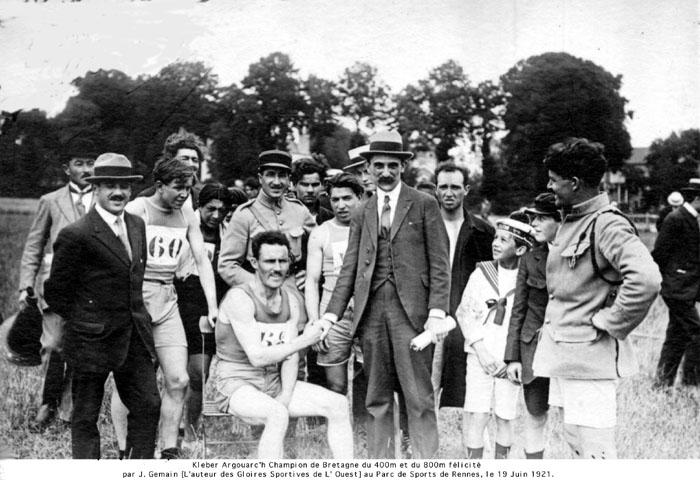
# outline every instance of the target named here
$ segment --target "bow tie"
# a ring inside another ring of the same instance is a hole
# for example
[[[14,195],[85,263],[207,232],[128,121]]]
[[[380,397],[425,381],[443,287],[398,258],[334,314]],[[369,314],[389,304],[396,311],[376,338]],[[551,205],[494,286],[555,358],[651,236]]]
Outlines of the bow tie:
[[[498,299],[490,299],[486,301],[486,304],[489,309],[495,308],[495,316],[493,322],[496,325],[502,325],[504,321],[506,309],[507,302],[507,298],[505,297]]]

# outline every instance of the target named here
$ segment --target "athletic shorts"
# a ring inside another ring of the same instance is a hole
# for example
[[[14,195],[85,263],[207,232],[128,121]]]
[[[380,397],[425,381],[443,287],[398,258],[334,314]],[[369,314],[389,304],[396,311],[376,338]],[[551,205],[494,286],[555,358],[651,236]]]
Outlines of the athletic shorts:
[[[563,408],[564,423],[574,425],[597,428],[613,428],[616,424],[616,394],[617,380],[611,379],[600,380],[592,379],[574,379],[558,377],[550,378],[549,405]]]
[[[229,409],[230,399],[237,389],[245,385],[249,385],[266,394],[274,398],[281,392],[282,388],[279,367],[278,363],[265,367],[255,367],[248,365],[230,362],[218,359],[214,368],[213,379],[215,391],[215,401],[220,411],[230,414]]]
[[[317,357],[317,364],[326,367],[342,365],[349,360],[353,343],[353,338],[350,334],[353,320],[353,312],[351,308],[347,308],[343,316],[329,331],[326,342],[328,346],[328,351],[324,353],[319,353]]]
[[[542,416],[548,411],[549,405],[549,378],[545,377],[535,377],[529,384],[523,384],[523,391],[524,401],[528,412],[534,416]]]
[[[481,366],[476,354],[468,353],[466,364],[466,389],[464,411],[472,413],[488,413],[492,411],[497,416],[505,420],[512,420],[517,418],[517,407],[520,386],[515,384],[504,378],[496,378],[486,373]]]
[[[152,318],[152,326],[155,348],[162,347],[181,346],[187,348],[187,341],[182,321],[179,312],[177,304],[177,296],[173,285],[149,281],[144,281],[143,286],[143,297],[146,308]]]
[[[183,280],[175,280],[174,284],[177,295],[178,308],[182,321],[185,332],[188,349],[188,355],[202,354],[203,352],[208,355],[214,355],[215,351],[215,339],[213,333],[204,333],[204,346],[202,343],[202,335],[199,325],[200,317],[208,315],[208,308],[205,295],[200,283],[199,275],[191,275]]]

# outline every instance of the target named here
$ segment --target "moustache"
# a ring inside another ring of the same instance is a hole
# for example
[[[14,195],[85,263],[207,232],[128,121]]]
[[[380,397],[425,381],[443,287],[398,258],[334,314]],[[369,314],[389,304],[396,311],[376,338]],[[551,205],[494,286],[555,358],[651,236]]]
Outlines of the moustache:
[[[117,195],[115,196],[113,196],[109,197],[109,200],[114,201],[123,201],[127,198],[125,196]]]
[[[378,183],[383,184],[389,184],[393,182],[394,178],[392,177],[382,177],[378,178]]]

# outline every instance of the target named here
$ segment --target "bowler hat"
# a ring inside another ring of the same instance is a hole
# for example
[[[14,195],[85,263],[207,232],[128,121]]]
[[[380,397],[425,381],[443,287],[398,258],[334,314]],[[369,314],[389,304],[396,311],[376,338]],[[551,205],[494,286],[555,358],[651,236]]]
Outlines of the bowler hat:
[[[342,168],[346,171],[359,167],[368,161],[362,157],[362,153],[369,151],[369,145],[363,145],[352,149],[348,151],[349,163]]]
[[[290,154],[284,151],[278,150],[268,150],[259,154],[258,161],[258,171],[262,171],[265,168],[279,168],[291,170],[292,158]]]
[[[555,203],[555,197],[553,193],[547,192],[537,195],[534,201],[534,206],[524,208],[525,213],[533,215],[539,215],[557,217],[559,216],[559,211]]]
[[[95,160],[94,167],[94,171],[93,175],[85,178],[86,181],[93,183],[105,180],[119,180],[132,182],[142,180],[144,176],[138,175],[134,175],[131,163],[126,156],[115,153],[103,153]]]
[[[375,155],[386,155],[396,157],[402,160],[407,160],[413,157],[413,153],[409,152],[403,150],[403,144],[401,136],[397,131],[380,131],[371,136],[368,150],[359,154],[368,161]]]

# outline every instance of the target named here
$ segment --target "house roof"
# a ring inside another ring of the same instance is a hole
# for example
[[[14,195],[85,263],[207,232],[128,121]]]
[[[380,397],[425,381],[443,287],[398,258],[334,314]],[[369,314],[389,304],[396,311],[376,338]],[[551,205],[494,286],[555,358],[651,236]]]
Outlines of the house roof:
[[[647,164],[645,159],[649,152],[649,147],[633,147],[632,152],[629,158],[625,160],[625,164],[632,165],[637,165],[641,166]]]

